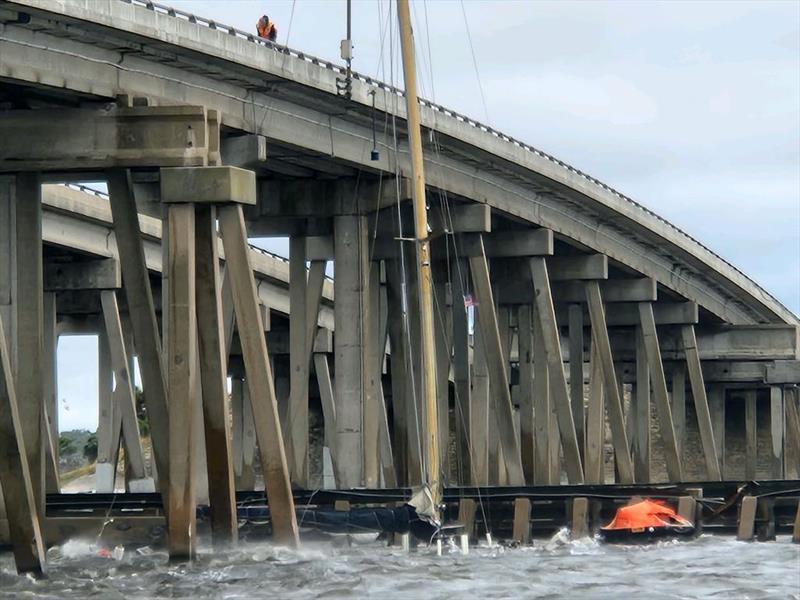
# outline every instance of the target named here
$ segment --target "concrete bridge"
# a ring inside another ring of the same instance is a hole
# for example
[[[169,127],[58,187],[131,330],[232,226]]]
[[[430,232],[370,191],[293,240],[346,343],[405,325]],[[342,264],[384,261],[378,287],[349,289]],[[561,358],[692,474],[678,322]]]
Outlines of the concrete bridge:
[[[53,351],[58,332],[103,332],[102,461],[111,468],[121,436],[130,462],[130,489],[146,489],[155,470],[176,524],[192,520],[197,477],[207,470],[215,536],[231,535],[232,487],[252,488],[255,436],[273,511],[288,497],[289,484],[306,489],[321,485],[321,449],[328,446],[339,488],[413,485],[422,481],[420,381],[415,255],[407,178],[410,174],[402,91],[354,73],[348,99],[340,93],[345,69],[211,21],[140,0],[0,1],[0,306],[10,362],[3,367],[8,385],[16,384],[19,423],[8,417],[0,428],[28,459],[0,466],[5,495],[23,499],[26,478],[32,495],[25,523],[43,507],[44,489],[54,490]],[[643,206],[563,162],[445,107],[422,101],[436,308],[437,388],[445,483],[456,485],[553,485],[798,477],[800,450],[798,318],[735,267]],[[152,466],[141,458],[130,384],[111,388],[111,378],[128,383],[132,354],[138,357],[155,454]],[[249,250],[246,237],[289,236],[290,263]],[[107,181],[110,199],[50,183]],[[745,431],[746,446],[734,456],[724,441],[731,422]],[[759,453],[757,415],[768,415],[769,443]],[[324,435],[309,436],[311,413],[324,420]],[[333,287],[323,279],[328,260],[335,263]],[[196,460],[204,432],[209,464]],[[234,377],[231,400],[223,389],[226,376]],[[170,547],[191,554],[191,539]],[[171,543],[184,535],[170,527]]]

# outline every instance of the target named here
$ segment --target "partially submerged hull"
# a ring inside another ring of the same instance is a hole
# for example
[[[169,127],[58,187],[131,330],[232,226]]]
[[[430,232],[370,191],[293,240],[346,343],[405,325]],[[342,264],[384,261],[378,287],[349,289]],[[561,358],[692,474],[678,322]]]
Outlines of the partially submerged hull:
[[[694,526],[677,527],[662,526],[658,527],[636,528],[601,529],[599,536],[602,542],[614,544],[643,544],[666,540],[679,539],[689,539],[695,535],[696,531]]]

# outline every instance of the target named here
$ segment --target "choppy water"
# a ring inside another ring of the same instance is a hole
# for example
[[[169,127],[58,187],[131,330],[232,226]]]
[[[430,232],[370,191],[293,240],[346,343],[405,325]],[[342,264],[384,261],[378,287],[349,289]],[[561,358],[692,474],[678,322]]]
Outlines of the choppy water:
[[[651,600],[686,598],[800,598],[800,547],[783,537],[773,543],[742,543],[730,538],[704,536],[691,542],[666,542],[651,546],[602,546],[588,539],[569,543],[539,542],[529,548],[475,547],[466,557],[454,550],[438,557],[426,548],[410,555],[376,542],[346,548],[334,543],[306,543],[299,552],[264,544],[244,544],[239,549],[216,555],[206,550],[192,566],[168,566],[164,552],[143,556],[130,549],[120,561],[95,556],[88,543],[73,541],[51,556],[48,579],[39,581],[15,575],[10,555],[0,555],[0,598],[191,598],[195,599],[304,598],[590,598],[646,598]]]

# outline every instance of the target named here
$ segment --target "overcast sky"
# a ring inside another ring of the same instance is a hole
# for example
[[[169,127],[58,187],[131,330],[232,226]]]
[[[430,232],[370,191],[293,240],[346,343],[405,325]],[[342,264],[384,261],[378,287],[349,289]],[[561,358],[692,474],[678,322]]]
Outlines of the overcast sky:
[[[800,2],[578,2],[426,0],[412,3],[422,95],[480,120],[557,157],[594,176],[657,212],[742,270],[794,312],[800,314]],[[346,0],[282,0],[260,1],[172,0],[175,7],[253,32],[257,18],[266,12],[277,23],[280,43],[338,62],[339,42],[345,35]],[[398,46],[393,1],[353,1],[354,70],[401,85]],[[58,379],[65,407],[97,394],[90,377],[66,374]],[[62,430],[82,423],[96,428],[90,411],[62,411]],[[59,356],[66,355],[77,340],[62,340]]]

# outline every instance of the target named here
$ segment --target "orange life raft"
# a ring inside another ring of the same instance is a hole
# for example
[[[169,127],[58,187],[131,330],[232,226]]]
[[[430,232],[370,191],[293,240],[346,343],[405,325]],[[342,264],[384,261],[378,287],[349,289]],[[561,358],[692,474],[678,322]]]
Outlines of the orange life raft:
[[[609,542],[631,542],[648,541],[659,538],[691,536],[695,531],[695,527],[692,522],[679,515],[669,506],[662,502],[647,499],[618,509],[614,518],[610,523],[600,529],[600,534],[603,540]]]

